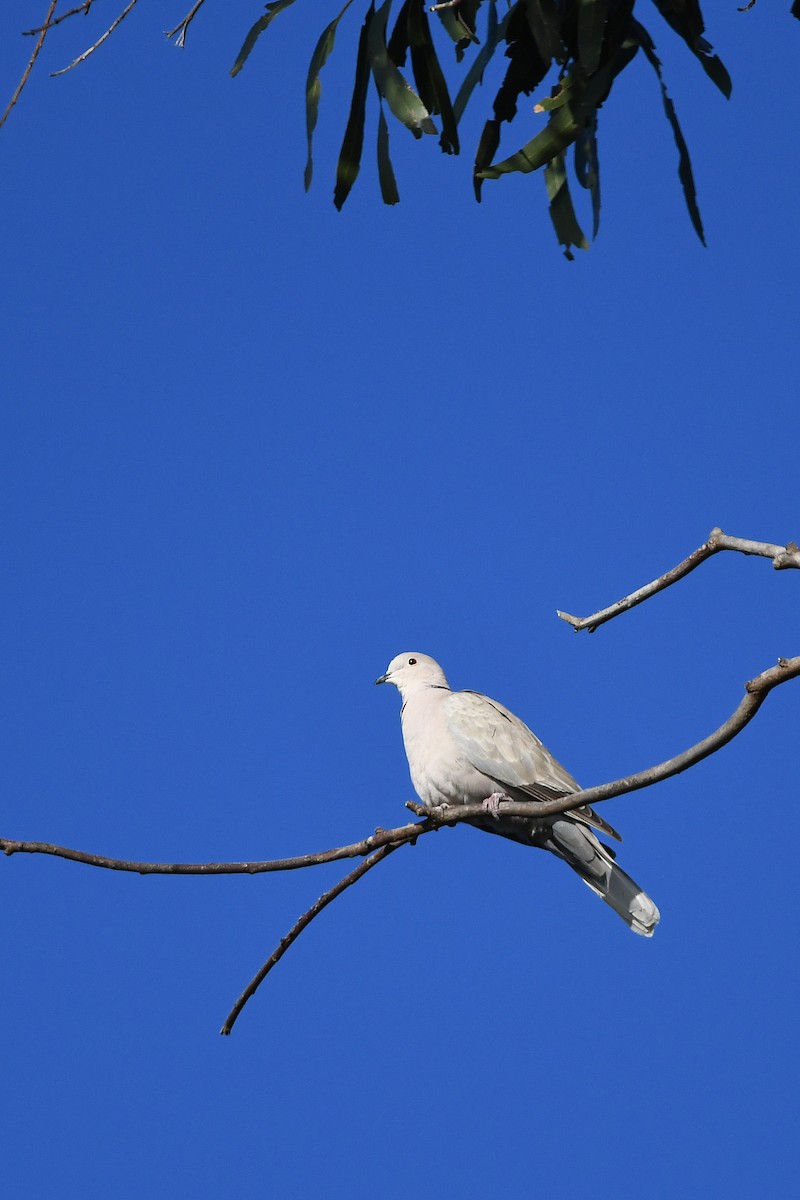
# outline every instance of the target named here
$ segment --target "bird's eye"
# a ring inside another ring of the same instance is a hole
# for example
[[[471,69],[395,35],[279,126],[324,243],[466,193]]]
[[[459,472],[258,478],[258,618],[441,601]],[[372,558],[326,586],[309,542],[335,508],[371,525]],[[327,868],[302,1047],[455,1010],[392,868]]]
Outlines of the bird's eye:
[[[408,665],[415,665],[417,661],[415,658],[409,658],[408,663]]]

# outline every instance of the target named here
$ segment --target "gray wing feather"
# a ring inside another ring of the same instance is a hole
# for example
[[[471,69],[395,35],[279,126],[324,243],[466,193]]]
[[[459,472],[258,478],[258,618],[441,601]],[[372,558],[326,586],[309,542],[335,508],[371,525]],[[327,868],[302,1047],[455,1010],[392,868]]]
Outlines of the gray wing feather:
[[[447,696],[446,709],[449,729],[458,746],[474,767],[506,788],[520,792],[525,796],[544,801],[580,790],[580,785],[553,756],[529,727],[501,704],[477,692],[461,691]],[[587,806],[572,814],[620,840],[615,830]]]
[[[452,694],[447,700],[447,717],[452,735],[473,766],[494,779],[513,788],[526,791],[539,787],[560,794],[580,790],[577,782],[556,760],[537,737],[521,720],[499,703],[476,692],[464,691]]]

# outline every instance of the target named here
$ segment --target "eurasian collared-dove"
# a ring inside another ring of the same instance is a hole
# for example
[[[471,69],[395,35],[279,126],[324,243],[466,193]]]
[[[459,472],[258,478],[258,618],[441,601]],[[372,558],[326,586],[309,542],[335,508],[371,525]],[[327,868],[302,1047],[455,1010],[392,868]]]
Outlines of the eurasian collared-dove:
[[[497,806],[502,799],[547,801],[581,789],[575,779],[559,764],[530,729],[502,705],[475,691],[452,692],[440,664],[424,653],[410,652],[396,656],[376,683],[393,683],[402,694],[401,724],[412,782],[423,804],[430,806],[483,802],[487,819],[473,822],[478,828],[546,849],[565,861],[636,933],[651,937],[660,918],[657,906],[615,862],[613,852],[599,841],[591,826],[621,841],[616,831],[588,807],[541,819],[497,815]]]

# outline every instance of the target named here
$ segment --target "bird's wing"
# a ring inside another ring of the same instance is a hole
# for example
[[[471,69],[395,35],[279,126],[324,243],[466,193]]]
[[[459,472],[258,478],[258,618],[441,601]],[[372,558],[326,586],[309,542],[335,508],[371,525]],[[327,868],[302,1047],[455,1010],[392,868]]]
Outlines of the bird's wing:
[[[463,691],[450,694],[446,699],[445,709],[451,734],[462,752],[475,768],[503,786],[540,801],[551,800],[580,790],[580,785],[553,756],[534,733],[520,719],[499,703],[477,692]],[[612,827],[585,805],[572,814],[620,841],[620,836]]]

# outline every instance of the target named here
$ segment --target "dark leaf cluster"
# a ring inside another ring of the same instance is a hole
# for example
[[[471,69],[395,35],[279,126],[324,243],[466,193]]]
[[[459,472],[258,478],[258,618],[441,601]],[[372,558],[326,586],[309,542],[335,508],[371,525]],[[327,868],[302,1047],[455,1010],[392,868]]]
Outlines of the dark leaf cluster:
[[[645,0],[574,0],[452,0],[427,7],[425,0],[370,0],[358,37],[351,104],[337,163],[334,202],[341,209],[359,174],[363,151],[367,105],[372,83],[378,108],[377,139],[378,178],[384,202],[398,203],[399,193],[390,155],[387,111],[417,139],[433,134],[446,154],[460,153],[459,122],[491,59],[501,50],[507,64],[475,152],[473,180],[476,199],[480,200],[484,183],[512,172],[530,173],[542,168],[554,230],[569,259],[574,247],[589,248],[576,215],[569,184],[572,177],[590,195],[594,237],[599,228],[600,204],[598,116],[617,78],[640,52],[654,69],[678,152],[678,173],[690,218],[700,239],[705,240],[689,153],[673,100],[668,93],[652,36],[639,19]],[[707,75],[727,98],[732,81],[708,42],[699,0],[648,0],[696,58]],[[349,0],[324,30],[312,54],[306,85],[308,155],[304,182],[309,188],[313,170],[313,140],[321,91],[320,74],[334,48],[337,27],[354,0]],[[542,88],[544,92],[535,107],[544,122],[537,135],[509,157],[497,159],[503,125],[514,121],[522,98]],[[231,73],[239,73],[260,35],[293,0],[272,0],[247,36]],[[451,48],[464,73],[458,91],[451,97],[427,12],[435,13],[438,39]]]
[[[688,148],[651,34],[638,18],[658,15],[682,41],[726,99],[732,90],[729,74],[707,39],[699,0],[442,0],[427,7],[426,0],[369,0],[358,35],[351,101],[336,168],[334,203],[341,209],[358,177],[362,159],[369,96],[377,106],[377,168],[382,199],[392,206],[400,197],[390,153],[390,116],[419,140],[434,134],[444,154],[458,155],[461,148],[460,122],[493,57],[502,76],[475,150],[473,180],[475,197],[480,202],[484,183],[512,172],[530,173],[541,169],[547,191],[551,221],[568,259],[574,247],[589,248],[577,217],[570,189],[570,179],[589,194],[593,236],[597,236],[600,215],[599,114],[616,80],[640,52],[653,69],[678,153],[678,174],[690,219],[701,241],[705,240]],[[313,144],[321,94],[321,74],[334,49],[339,26],[355,0],[346,0],[321,33],[312,53],[306,81],[307,156],[304,185],[309,189],[313,173]],[[0,121],[5,122],[23,90],[49,30],[77,15],[88,15],[94,0],[85,0],[57,14],[58,0],[51,0],[43,25],[24,32],[37,39],[31,57]],[[522,98],[538,93],[533,111],[542,118],[540,131],[512,155],[498,159],[503,126],[513,123]],[[239,74],[263,32],[297,0],[270,0],[244,40],[230,74]],[[63,75],[93,55],[134,8],[138,0],[128,0],[110,26],[87,50],[54,75]],[[206,0],[195,0],[183,20],[165,35],[181,46]],[[442,54],[449,52],[462,76],[458,90],[452,96],[442,65]],[[791,15],[800,19],[800,0],[792,0]],[[758,0],[749,0],[737,11],[752,11]],[[435,13],[433,37],[428,13]]]

